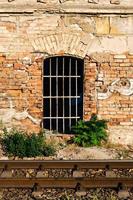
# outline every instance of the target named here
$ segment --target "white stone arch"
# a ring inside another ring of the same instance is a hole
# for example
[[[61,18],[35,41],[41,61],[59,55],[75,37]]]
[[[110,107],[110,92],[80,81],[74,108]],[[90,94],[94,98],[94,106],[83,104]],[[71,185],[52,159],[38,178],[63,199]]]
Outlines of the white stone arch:
[[[32,40],[31,38],[31,43],[34,49],[34,52],[38,52],[45,53],[49,56],[58,55],[70,55],[82,58],[82,60],[86,56],[89,49],[93,44],[94,40],[94,38],[92,35],[88,34],[83,34],[85,33],[80,34],[71,32],[68,32],[64,33],[55,33],[38,37]]]

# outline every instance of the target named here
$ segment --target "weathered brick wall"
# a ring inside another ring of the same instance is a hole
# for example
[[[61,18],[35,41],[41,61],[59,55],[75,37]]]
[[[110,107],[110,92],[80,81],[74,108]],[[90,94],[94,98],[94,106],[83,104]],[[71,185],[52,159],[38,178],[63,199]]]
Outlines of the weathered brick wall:
[[[108,61],[104,61],[100,63],[90,60],[86,58],[85,67],[84,100],[84,109],[85,113],[84,119],[88,119],[91,113],[97,113],[99,117],[108,120],[110,125],[133,126],[133,54],[128,53],[122,54],[113,54],[113,53],[109,55],[105,54],[104,56],[110,59]]]
[[[1,90],[0,97],[0,117],[2,120],[2,122],[8,126],[15,126],[20,127],[24,129],[31,130],[37,130],[40,125],[41,121],[40,120],[42,117],[42,81],[41,77],[42,69],[42,61],[40,64],[40,61],[35,59],[36,60],[32,63],[31,64],[31,60],[23,60],[7,58],[6,56],[1,55],[0,58],[0,92]]]
[[[133,125],[133,55],[129,53],[125,53],[127,54],[119,55],[112,55],[111,61],[109,62],[102,63],[100,66],[98,78],[98,83],[99,87],[98,91],[98,114],[103,118],[109,120],[111,125]]]
[[[70,55],[82,58],[85,64],[84,79],[84,119],[88,120],[92,113],[97,113],[99,117],[109,120],[109,125],[133,126],[133,108],[132,104],[133,100],[133,6],[133,2],[129,0],[105,0],[88,0],[62,1],[54,0],[50,2],[46,0],[36,1],[26,0],[22,2],[17,0],[12,1],[2,0],[0,3],[0,119],[8,126],[14,125],[31,130],[36,130],[41,126],[43,106],[42,108],[42,80],[43,62],[48,56],[61,55]]]

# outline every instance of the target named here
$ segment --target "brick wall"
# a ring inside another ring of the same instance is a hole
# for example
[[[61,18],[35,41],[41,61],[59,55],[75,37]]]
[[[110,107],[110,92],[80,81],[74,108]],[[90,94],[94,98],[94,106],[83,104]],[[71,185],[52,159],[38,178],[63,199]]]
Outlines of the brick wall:
[[[129,6],[132,2],[125,3],[120,1],[107,1],[104,7],[102,1],[92,2],[84,1],[82,6],[81,0],[77,0],[72,3],[65,1],[52,1],[50,5],[47,1],[40,3],[34,0],[33,7],[30,0],[28,5],[25,0],[23,4],[17,1],[9,2],[2,1],[0,11],[0,119],[8,126],[17,126],[29,130],[37,130],[41,127],[43,111],[42,102],[42,79],[43,63],[44,59],[50,56],[61,55],[70,55],[84,59],[84,119],[88,120],[92,113],[97,113],[99,117],[109,120],[109,125],[114,126],[118,125],[131,127],[133,124],[133,108],[132,104],[133,100],[133,11],[131,6]],[[116,4],[120,4],[118,9]],[[100,5],[102,9],[98,9]],[[95,15],[96,12],[100,14]]]
[[[109,120],[110,125],[133,125],[133,69],[132,65],[133,61],[133,54],[122,54],[124,55],[110,54],[110,62],[99,63],[91,59],[93,58],[87,57],[85,58],[84,83],[84,118],[85,120],[89,119],[92,113],[97,113],[99,117]],[[29,57],[25,57],[22,59],[12,59],[2,55],[0,57],[0,87],[1,93],[0,97],[1,117],[3,121],[8,124],[17,125],[27,129],[34,129],[38,128],[41,124],[42,114],[43,109],[42,106],[42,77],[43,63],[44,57],[31,56],[31,60]]]
[[[127,125],[132,126],[133,124],[133,55],[131,54],[125,53],[127,54],[119,55],[112,55],[112,60],[109,62],[107,62],[100,64],[98,79],[98,85],[99,83],[98,90],[98,111],[99,117],[109,120],[111,126],[112,125]]]
[[[1,55],[0,58],[0,92],[1,90],[0,97],[0,116],[2,120],[2,122],[8,126],[15,126],[20,127],[24,129],[31,130],[36,130],[40,127],[42,115],[42,61],[35,59],[33,62],[29,59],[25,57],[26,58],[22,60],[16,59],[10,59],[3,55]]]

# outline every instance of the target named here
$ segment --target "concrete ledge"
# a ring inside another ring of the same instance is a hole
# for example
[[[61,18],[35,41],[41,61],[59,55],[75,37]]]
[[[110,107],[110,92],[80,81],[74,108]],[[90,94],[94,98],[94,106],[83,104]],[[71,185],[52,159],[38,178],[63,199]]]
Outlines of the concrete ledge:
[[[85,5],[56,5],[50,6],[43,4],[45,5],[21,5],[4,4],[0,5],[0,14],[6,14],[10,13],[19,14],[17,13],[23,14],[28,13],[28,14],[36,12],[41,12],[45,13],[45,12],[49,13],[70,14],[77,14],[75,13],[82,14],[88,14],[92,15],[103,14],[113,14],[120,15],[133,14],[133,6],[129,6],[109,5],[92,5],[94,6],[87,5],[83,4]]]

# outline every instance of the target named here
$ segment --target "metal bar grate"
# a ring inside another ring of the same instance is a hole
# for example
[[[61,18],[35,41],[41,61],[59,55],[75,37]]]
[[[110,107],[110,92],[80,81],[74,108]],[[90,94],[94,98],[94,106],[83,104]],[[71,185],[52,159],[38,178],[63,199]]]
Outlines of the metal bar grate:
[[[64,104],[66,96],[64,99],[64,65],[65,67],[64,63],[65,61],[63,57],[63,75],[62,79],[63,89],[62,87],[63,91],[63,98],[62,96],[63,102],[63,133],[65,130],[65,108]]]
[[[58,97],[58,76],[57,78],[58,74],[58,56],[56,59],[56,96]],[[56,130],[58,133],[58,118],[59,120],[58,115],[58,99],[57,97],[56,99]]]
[[[50,99],[50,131],[52,128],[52,121],[51,116],[52,118],[51,113],[51,98],[48,98]],[[51,57],[50,59],[50,97],[51,97]]]
[[[51,130],[56,130],[57,132],[61,132],[65,133],[70,131],[72,126],[76,124],[77,121],[83,117],[83,64],[84,66],[83,60],[77,58],[65,56],[63,57],[52,57],[45,60],[44,62],[43,87],[43,114],[43,128],[45,128]]]
[[[61,119],[63,118],[61,117],[55,116],[57,117],[42,117],[45,119]],[[75,119],[79,118],[81,117],[76,116],[78,117],[74,116],[76,117],[64,117],[66,116],[62,117],[65,119],[73,119],[77,118]]]
[[[71,59],[70,57],[69,64],[69,97],[71,96]],[[71,98],[69,98],[69,124],[69,129],[71,129]]]
[[[78,112],[77,108],[78,102],[78,98],[76,98],[76,106],[75,104],[76,108],[75,107],[76,111],[76,117],[77,117],[78,113],[77,110]],[[78,88],[77,81],[77,77],[76,78],[75,81],[76,79],[76,97],[78,94]],[[77,76],[77,60],[76,59],[76,63],[74,64],[76,64],[75,69],[76,67],[75,72],[76,70],[76,76]],[[77,118],[76,118],[76,122],[77,122]]]
[[[80,76],[64,76],[64,78],[70,78],[68,77],[75,78],[80,78]],[[62,76],[42,76],[45,78],[46,77],[50,77],[54,78],[59,77],[57,78],[62,78]]]
[[[64,96],[42,96],[45,98],[65,98],[63,97],[68,98],[76,98],[77,99],[81,97],[79,96],[66,96],[62,95]]]

